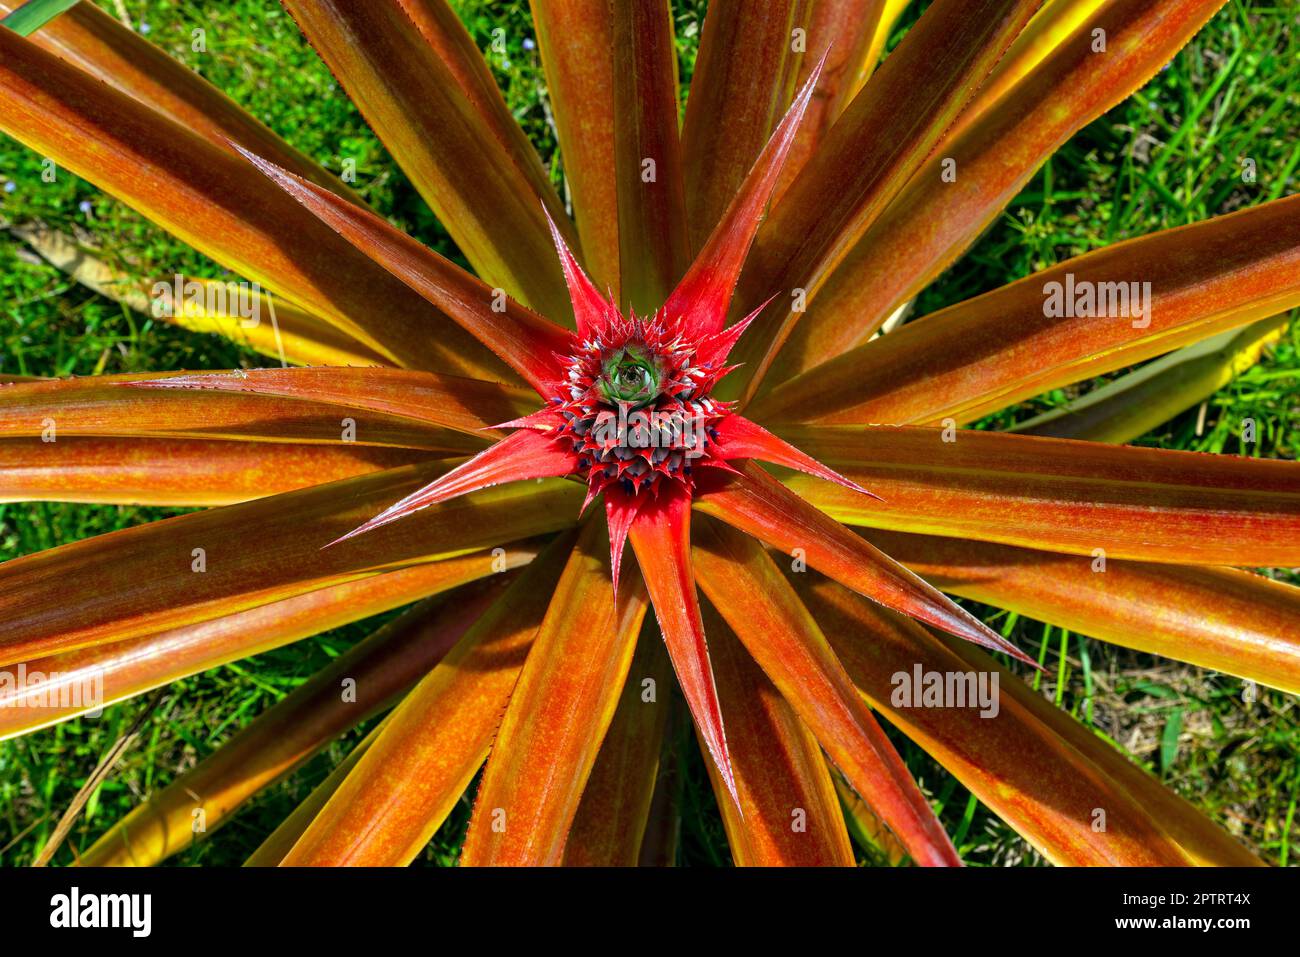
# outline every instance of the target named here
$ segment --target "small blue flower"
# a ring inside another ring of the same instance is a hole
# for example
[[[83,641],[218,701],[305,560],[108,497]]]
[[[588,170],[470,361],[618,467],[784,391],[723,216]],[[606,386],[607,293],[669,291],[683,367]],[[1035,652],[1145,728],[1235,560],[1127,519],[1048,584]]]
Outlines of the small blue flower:
[[[535,49],[536,45],[533,39],[529,37],[523,38],[522,44],[523,48],[530,51]]]
[[[15,182],[11,181],[6,181],[3,188],[6,193],[13,193],[17,187]]]
[[[83,214],[89,214],[92,212],[93,206],[92,202],[88,200],[83,200],[77,205]]]
[[[146,34],[150,33],[152,28],[150,24],[146,22],[141,21],[139,28],[139,32],[142,34]]]

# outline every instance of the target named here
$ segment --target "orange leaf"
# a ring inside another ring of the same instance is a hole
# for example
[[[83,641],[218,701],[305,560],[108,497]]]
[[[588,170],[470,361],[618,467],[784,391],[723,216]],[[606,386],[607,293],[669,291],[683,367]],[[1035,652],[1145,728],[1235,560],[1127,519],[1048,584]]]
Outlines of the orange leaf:
[[[152,866],[186,849],[198,838],[193,825],[195,811],[201,811],[206,834],[216,830],[253,796],[329,744],[336,736],[382,710],[437,664],[500,593],[505,581],[498,578],[471,594],[458,593],[424,601],[343,653],[257,717],[197,765],[179,775],[100,836],[78,860],[80,866]],[[342,683],[351,681],[356,694],[351,698],[339,692]]]
[[[512,392],[492,384],[396,370],[364,369],[305,369],[220,373],[142,373],[53,380],[0,387],[0,436],[39,436],[52,445],[67,436],[189,438],[341,445],[394,446],[456,455],[480,451],[490,436],[481,430],[491,421],[479,417],[519,409]]]
[[[561,322],[570,312],[543,213],[544,205],[569,234],[568,220],[537,155],[506,106],[482,54],[446,0],[411,0],[361,4],[336,0],[285,0],[284,4],[305,35],[488,286],[504,288],[511,296]]]
[[[832,783],[839,798],[845,823],[854,841],[863,847],[882,854],[892,867],[906,862],[908,857],[906,850],[875,813],[856,793],[842,773],[831,764],[830,768]]]
[[[470,783],[485,758],[533,641],[541,626],[564,563],[573,547],[574,536],[566,534],[553,541],[521,574],[438,666],[429,673],[390,715],[380,733],[281,863],[292,866],[405,866],[422,850]]]
[[[864,596],[972,642],[1004,652],[1025,662],[1032,661],[1023,652],[888,556],[868,544],[793,493],[752,463],[745,463],[738,476],[727,476],[702,488],[696,507],[808,564]]]
[[[386,718],[373,728],[310,794],[276,828],[243,863],[243,867],[278,867],[312,822],[319,814],[387,724]]]
[[[394,363],[495,379],[510,373],[475,340],[394,277],[385,273],[262,177],[249,176],[248,162],[6,29],[0,32],[0,129],[129,204],[185,242],[248,279],[258,281],[342,329]]]
[[[1293,693],[1300,693],[1300,589],[1250,572],[1220,567],[1177,566],[1065,555],[962,539],[872,531],[867,536],[885,551],[944,590],[1107,641],[1238,676]]]
[[[472,492],[501,484],[533,479],[564,477],[575,471],[577,456],[571,451],[562,447],[549,435],[528,429],[521,429],[384,509],[367,521],[330,544],[336,544],[405,518],[428,507]]]
[[[430,452],[352,444],[332,446],[264,442],[123,437],[105,438],[66,436],[51,444],[36,438],[0,438],[0,502],[47,501],[168,506],[213,506],[226,505],[429,460]]]
[[[883,0],[820,0],[803,12],[798,25],[806,28],[807,51],[800,65],[796,86],[802,86],[821,57],[826,58],[805,122],[801,126],[780,177],[772,199],[778,202],[807,161],[824,140],[827,131],[860,90],[879,57],[879,49],[873,49],[873,38],[880,30],[888,4]]]
[[[68,689],[56,702],[33,700],[13,668],[5,669],[16,678],[3,697],[5,707],[0,709],[0,738],[20,735],[92,710],[96,702],[88,700],[84,689],[101,689],[104,705],[115,703],[188,676],[282,646],[332,628],[375,615],[531,560],[538,547],[525,542],[498,556],[484,551],[348,582],[197,624],[26,661],[27,674],[58,675],[56,690]],[[33,684],[32,694],[41,692],[41,686]]]
[[[953,138],[989,109],[1004,95],[1022,81],[1054,50],[1063,44],[1074,42],[1080,26],[1085,24],[1091,27],[1103,21],[1095,15],[1108,0],[1044,0],[1041,8],[1018,36],[981,85],[969,105],[945,134],[945,140]]]
[[[400,468],[153,523],[71,543],[0,564],[0,664],[201,622],[378,573],[557,530],[573,523],[583,494],[578,486],[558,480],[490,489],[427,509],[408,520],[330,548],[321,547],[355,527],[381,506],[424,484],[446,466],[434,465]]]
[[[704,333],[715,335],[722,332],[735,287],[782,167],[814,91],[820,70],[820,62],[798,94],[735,192],[728,195],[721,217],[706,238],[683,278],[672,291],[664,305],[664,312],[670,321],[684,316],[689,324]],[[748,323],[748,318],[729,331],[738,336]]]
[[[493,288],[375,215],[242,149],[241,153],[260,171],[348,241],[443,312],[506,363],[542,394],[549,394],[551,383],[560,377],[556,356],[569,352],[572,338],[563,328],[505,297],[503,290]]]
[[[1101,769],[1157,821],[1191,861],[1198,866],[1264,866],[1264,862],[1190,802],[1176,793],[1080,723],[1020,680],[1006,683],[1012,695],[1034,719]],[[989,661],[979,650],[968,646],[956,647],[941,636],[932,636],[949,648],[971,668],[987,667]]]
[[[762,547],[750,537],[707,519],[697,531],[694,553],[702,588],[764,671],[862,796],[891,828],[919,864],[935,866],[960,865],[955,849],[885,734],[858,695],[819,627]]]
[[[916,295],[956,259],[1016,195],[1040,165],[1074,133],[1132,93],[1168,62],[1222,5],[1225,0],[1113,0],[1050,53],[1020,84],[924,162],[884,213],[845,254],[796,325],[768,380],[774,384],[865,342],[900,305]],[[1094,26],[1106,29],[1107,53],[1092,52]],[[981,342],[949,343],[945,351],[961,354]],[[945,169],[956,171],[957,181],[944,176]]]
[[[585,787],[565,845],[563,863],[567,866],[636,866],[639,857],[655,790],[668,716],[672,706],[672,667],[662,640],[652,627],[642,630],[612,722],[606,732]]]
[[[197,133],[219,147],[228,148],[230,140],[255,149],[282,165],[357,202],[362,202],[352,190],[310,158],[299,152],[212,84],[94,4],[80,2],[39,29],[30,37],[35,43]],[[22,0],[0,0],[0,17],[22,5]]]
[[[762,227],[741,282],[738,313],[745,313],[776,294],[741,344],[736,358],[746,365],[727,383],[733,391],[745,383],[744,397],[750,396],[804,311],[804,297],[813,298],[831,270],[899,192],[968,101],[974,91],[1036,10],[1040,0],[935,0],[833,125],[815,154],[811,156]]]
[[[1283,338],[1291,318],[1284,314],[1232,329],[1174,351],[1119,376],[1037,416],[1017,422],[1012,431],[1025,434],[1126,444],[1171,421],[1184,412],[1201,404],[1259,362]]]
[[[865,428],[808,426],[780,431],[799,448],[880,494],[882,501],[872,501],[839,486],[794,474],[782,480],[792,491],[838,520],[852,524],[983,540],[1090,556],[1099,548],[1108,557],[1173,563],[1292,567],[1300,564],[1300,465],[1292,462],[1109,445],[980,431],[879,427]]]
[[[801,595],[825,631],[856,685],[867,699],[1053,863],[1069,865],[1184,866],[1191,862],[1239,865],[1259,862],[1220,828],[1038,694],[976,647],[936,636],[912,622],[875,607],[833,583],[794,576]],[[917,673],[989,678],[997,675],[997,714],[981,718],[981,708],[906,707],[896,692]]]
[[[731,753],[739,797],[739,810],[718,781],[716,769],[710,767],[734,863],[740,866],[851,866],[855,863],[837,798],[819,744],[716,611],[709,605],[703,611],[726,726],[732,730]]]
[[[639,2],[611,4],[614,75],[613,80],[614,149],[620,253],[621,300],[645,316],[662,305],[667,294],[684,273],[689,257],[678,125],[677,68],[671,14],[667,0],[643,0]]]
[[[1293,196],[1206,221],[1167,230],[1091,252],[991,292],[914,321],[788,381],[754,404],[749,413],[762,420],[837,423],[933,424],[951,416],[960,424],[1046,391],[1116,369],[1300,305],[1300,196]]]
[[[796,28],[807,28],[808,0],[769,0],[759,16],[742,3],[714,3],[707,8],[688,97],[682,133],[682,147],[687,217],[693,249],[701,249],[762,150],[792,98],[804,52],[791,39]]]
[[[461,853],[461,866],[510,865],[553,865],[561,863],[566,839],[602,741],[617,707],[647,607],[644,589],[637,575],[625,576],[616,604],[611,588],[608,540],[602,518],[597,513],[587,520],[555,590],[545,617],[511,697],[475,799],[474,812]]]
[[[96,382],[127,381],[137,388],[205,390],[274,396],[333,404],[361,410],[415,419],[486,438],[488,427],[531,412],[536,406],[536,399],[528,390],[486,381],[410,370],[335,368],[264,369],[168,374],[155,378],[138,375],[131,377],[97,377]]]
[[[613,301],[619,301],[619,213],[615,169],[613,84],[614,74],[612,10],[607,0],[548,0],[530,4],[567,183],[572,193],[574,212],[586,268],[600,290],[610,290]]]
[[[685,493],[677,492],[643,505],[631,527],[629,537],[655,610],[656,618],[671,658],[677,679],[708,753],[733,799],[736,794],[720,707],[701,616],[692,563],[690,524],[691,520],[690,499]]]

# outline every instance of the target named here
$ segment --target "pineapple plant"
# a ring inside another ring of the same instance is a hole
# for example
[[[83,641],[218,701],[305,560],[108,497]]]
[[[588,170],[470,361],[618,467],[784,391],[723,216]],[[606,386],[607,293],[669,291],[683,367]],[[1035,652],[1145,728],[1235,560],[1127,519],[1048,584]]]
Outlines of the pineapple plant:
[[[112,194],[257,287],[240,309],[178,282],[150,292],[155,316],[239,337],[268,358],[266,367],[7,380],[0,390],[4,499],[188,506],[201,509],[0,563],[2,735],[25,734],[170,681],[393,609],[408,608],[97,837],[79,864],[158,864],[226,821],[251,797],[359,722],[384,718],[250,857],[250,865],[404,865],[416,858],[462,800],[473,804],[458,863],[470,865],[671,863],[677,751],[699,747],[736,864],[853,864],[851,834],[892,861],[958,866],[962,859],[879,717],[924,749],[1046,859],[1059,864],[1258,865],[1251,850],[1033,689],[1036,660],[944,592],[1292,693],[1300,684],[1300,591],[1254,570],[1300,566],[1300,473],[1293,462],[1134,447],[1107,398],[1006,431],[972,427],[988,415],[1041,394],[1226,336],[1258,335],[1300,304],[1300,209],[1292,196],[1106,246],[906,323],[904,307],[951,265],[1070,135],[1141,86],[1223,6],[1222,0],[934,0],[882,60],[882,48],[904,4],[874,0],[709,4],[683,115],[669,3],[538,0],[531,7],[563,169],[563,191],[507,109],[481,52],[446,0],[284,0],[283,5],[455,241],[468,270],[390,225],[354,190],[94,4],[0,4],[14,18],[0,32],[0,130]],[[89,687],[97,700],[65,700],[51,692]]]

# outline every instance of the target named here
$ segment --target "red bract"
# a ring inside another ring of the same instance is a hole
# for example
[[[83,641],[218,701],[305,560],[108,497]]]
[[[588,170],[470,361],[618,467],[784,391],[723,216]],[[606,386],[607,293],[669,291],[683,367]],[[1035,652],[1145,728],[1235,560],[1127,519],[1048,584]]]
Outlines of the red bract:
[[[853,864],[845,815],[895,859],[958,865],[957,851],[876,716],[907,734],[1054,863],[1258,864],[1253,854],[990,656],[1028,657],[935,586],[1075,630],[1286,689],[1300,689],[1300,591],[1240,569],[1300,564],[1300,476],[1294,463],[1104,445],[1141,434],[1111,393],[1091,405],[1090,426],[1037,420],[1028,436],[958,428],[1002,406],[1227,332],[1257,346],[1264,322],[1300,304],[1300,196],[1099,250],[876,337],[884,322],[957,257],[1066,137],[1150,78],[1217,9],[1222,0],[1119,0],[1039,5],[1015,0],[936,0],[873,73],[900,6],[860,0],[773,0],[757,20],[711,5],[681,128],[670,8],[664,1],[536,3],[535,22],[574,218],[492,83],[487,65],[444,0],[285,0],[285,6],[474,268],[471,273],[395,228],[318,166],[92,5],[82,3],[28,40],[0,28],[0,128],[125,201],[285,303],[273,335],[218,315],[211,323],[296,367],[15,382],[0,389],[0,494],[6,498],[206,506],[205,510],[66,545],[0,565],[0,662],[74,681],[101,674],[108,702],[349,622],[418,602],[107,832],[80,859],[88,863],[156,863],[190,844],[196,800],[212,832],[254,794],[351,727],[398,702],[341,767],[254,853],[251,864],[405,864],[415,859],[482,771],[460,860],[464,864],[671,863],[676,808],[659,762],[679,759],[674,723],[693,724],[738,864]],[[1152,281],[1149,322],[1044,311],[1043,288],[1068,274],[1088,283]],[[895,680],[918,673],[999,678],[998,715],[896,702]],[[0,708],[0,734],[24,734],[78,709]],[[1160,394],[1166,417],[1202,399],[1176,387]],[[343,676],[356,679],[357,703],[334,694]],[[1111,52],[1090,52],[1099,23]]]

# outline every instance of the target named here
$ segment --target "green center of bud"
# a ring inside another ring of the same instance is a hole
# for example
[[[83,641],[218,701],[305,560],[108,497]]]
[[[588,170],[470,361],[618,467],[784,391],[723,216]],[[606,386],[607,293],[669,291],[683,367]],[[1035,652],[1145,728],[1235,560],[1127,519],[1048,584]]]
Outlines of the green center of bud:
[[[603,400],[613,405],[627,403],[635,407],[640,407],[654,400],[659,394],[664,371],[662,365],[646,350],[633,345],[629,345],[611,355],[602,365],[602,374],[595,387]]]

